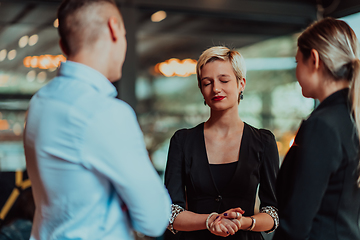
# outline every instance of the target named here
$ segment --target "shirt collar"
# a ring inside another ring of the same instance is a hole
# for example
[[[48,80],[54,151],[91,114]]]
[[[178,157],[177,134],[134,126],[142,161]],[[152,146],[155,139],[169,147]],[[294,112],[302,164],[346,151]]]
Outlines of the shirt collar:
[[[321,102],[319,106],[315,109],[318,110],[319,110],[325,107],[329,106],[343,103],[347,103],[348,101],[349,88],[344,88],[344,89],[337,91],[329,96]]]
[[[86,65],[77,62],[69,61],[61,63],[57,76],[70,78],[74,78],[81,81],[85,82],[93,87],[98,91],[103,94],[108,96],[115,97],[117,96],[117,91],[113,84],[102,74],[98,71]]]

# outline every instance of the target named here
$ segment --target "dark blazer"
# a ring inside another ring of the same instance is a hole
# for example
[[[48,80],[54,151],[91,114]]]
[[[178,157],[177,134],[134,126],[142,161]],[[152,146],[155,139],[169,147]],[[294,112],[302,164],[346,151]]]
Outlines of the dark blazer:
[[[254,206],[258,184],[260,184],[259,192],[259,196],[261,200],[261,207],[268,206],[277,206],[275,194],[275,185],[276,177],[279,167],[279,160],[276,142],[274,136],[270,131],[257,129],[245,123],[240,149],[239,158],[235,172],[226,189],[217,189],[210,170],[205,146],[204,133],[204,125],[203,123],[191,129],[184,129],[177,131],[171,139],[165,176],[165,183],[174,204],[181,206],[186,209],[195,213],[206,214],[213,212],[221,213],[231,208],[240,207],[245,211],[245,216],[249,216],[254,214]],[[207,230],[187,232],[181,232],[181,239],[225,239],[214,235]],[[227,239],[262,239],[260,232],[238,231],[235,235],[227,237]]]
[[[343,89],[326,98],[301,126],[296,136],[295,141],[286,156],[280,170],[277,182],[277,192],[280,220],[280,225],[275,233],[274,240],[296,240],[304,239],[311,240],[360,240],[360,190],[356,183],[358,176],[357,167],[359,163],[359,157],[358,152],[359,144],[354,123],[351,116],[348,98],[348,89]]]

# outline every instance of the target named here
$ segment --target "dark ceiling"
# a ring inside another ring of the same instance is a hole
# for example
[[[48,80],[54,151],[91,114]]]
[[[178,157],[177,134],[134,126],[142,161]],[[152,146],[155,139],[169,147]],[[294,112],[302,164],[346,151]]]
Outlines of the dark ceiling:
[[[355,12],[360,11],[360,1],[340,1],[336,0],[324,1],[322,6],[315,0],[261,0],[195,0],[137,0],[121,3],[124,5],[131,4],[141,11],[137,28],[138,51],[140,60],[140,67],[148,67],[157,62],[174,57],[183,58],[190,57],[196,59],[203,50],[215,44],[224,44],[237,48],[267,39],[275,37],[299,32],[316,19],[319,12],[323,9],[323,15],[341,17]],[[169,15],[164,21],[157,23],[151,23],[150,18],[151,14],[158,10],[165,10]]]
[[[133,66],[135,74],[149,74],[149,68],[162,61],[175,57],[180,59],[189,58],[197,59],[203,50],[214,45],[224,44],[231,47],[238,48],[257,42],[283,35],[296,33],[302,30],[319,16],[325,16],[342,17],[360,11],[360,0],[235,0],[116,0],[123,14],[127,30],[129,48],[128,55],[136,55],[127,57],[128,66]],[[60,54],[57,31],[53,26],[57,8],[61,1],[52,0],[42,1],[11,0],[7,1],[0,1],[0,49],[18,49],[16,58],[12,61],[6,60],[0,63],[0,71],[9,71],[25,74],[30,70],[22,65],[24,57],[45,54]],[[21,37],[25,35],[30,36],[37,33],[40,39],[36,45],[19,49],[18,42]],[[167,18],[160,22],[155,23],[150,20],[151,15],[158,10],[164,10],[167,14]],[[56,73],[48,72],[48,79]]]

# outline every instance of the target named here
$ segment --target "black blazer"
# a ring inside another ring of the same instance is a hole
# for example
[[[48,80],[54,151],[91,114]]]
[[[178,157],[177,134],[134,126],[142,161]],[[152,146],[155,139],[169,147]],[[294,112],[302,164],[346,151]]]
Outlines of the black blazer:
[[[351,117],[348,99],[348,89],[343,89],[326,98],[301,126],[296,136],[294,144],[286,155],[277,180],[277,192],[280,220],[280,224],[275,233],[274,240],[284,239],[289,240],[295,239],[320,240],[360,240],[360,190],[356,184],[358,176],[357,167],[359,163],[359,157],[358,152],[359,144],[354,123]]]
[[[275,194],[275,185],[276,177],[279,167],[279,160],[276,142],[273,134],[267,130],[259,130],[245,123],[240,149],[239,158],[235,172],[226,189],[217,189],[210,170],[205,146],[204,133],[204,125],[203,123],[191,129],[184,129],[177,131],[171,139],[165,176],[165,183],[174,204],[181,206],[186,209],[195,213],[206,214],[213,212],[221,213],[231,208],[240,207],[245,211],[245,216],[249,216],[254,214],[254,206],[258,184],[260,184],[259,192],[259,196],[261,200],[261,207],[266,206],[277,206]],[[181,232],[181,239],[225,239],[214,235],[207,230],[187,232]],[[227,239],[262,239],[261,234],[257,232],[242,231],[238,231],[235,235],[227,237]]]

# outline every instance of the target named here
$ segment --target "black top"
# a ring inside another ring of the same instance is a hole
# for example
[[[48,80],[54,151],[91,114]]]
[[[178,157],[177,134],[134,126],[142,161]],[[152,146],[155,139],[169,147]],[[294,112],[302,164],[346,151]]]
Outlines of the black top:
[[[277,192],[280,220],[280,224],[274,236],[274,240],[284,239],[289,240],[295,239],[320,240],[360,240],[360,190],[356,184],[358,176],[357,167],[359,163],[358,149],[359,143],[357,138],[355,126],[351,117],[348,99],[348,89],[344,89],[333,94],[324,100],[302,124],[296,136],[295,141],[286,156],[278,176],[277,187]]]
[[[236,162],[221,164],[209,164],[211,173],[215,184],[220,193],[223,191],[230,181],[236,169],[237,164],[237,160]]]
[[[274,187],[279,165],[279,160],[276,142],[274,136],[270,131],[262,129],[257,129],[245,123],[240,149],[239,157],[235,171],[230,181],[222,191],[219,191],[215,183],[210,169],[205,146],[204,133],[204,125],[203,123],[191,129],[184,129],[177,131],[171,139],[165,175],[165,184],[174,203],[192,212],[203,214],[208,214],[212,212],[216,212],[221,213],[231,208],[240,207],[245,211],[245,216],[250,216],[254,214],[254,207],[257,188],[260,183],[259,194],[261,202],[261,207],[268,206],[277,206]],[[176,233],[181,234],[180,239],[184,239],[188,240],[195,239],[224,239],[223,237],[219,237],[212,234],[207,230],[201,230],[198,231]],[[241,231],[240,229],[235,235],[227,237],[227,239],[262,239],[261,233],[257,232]]]

